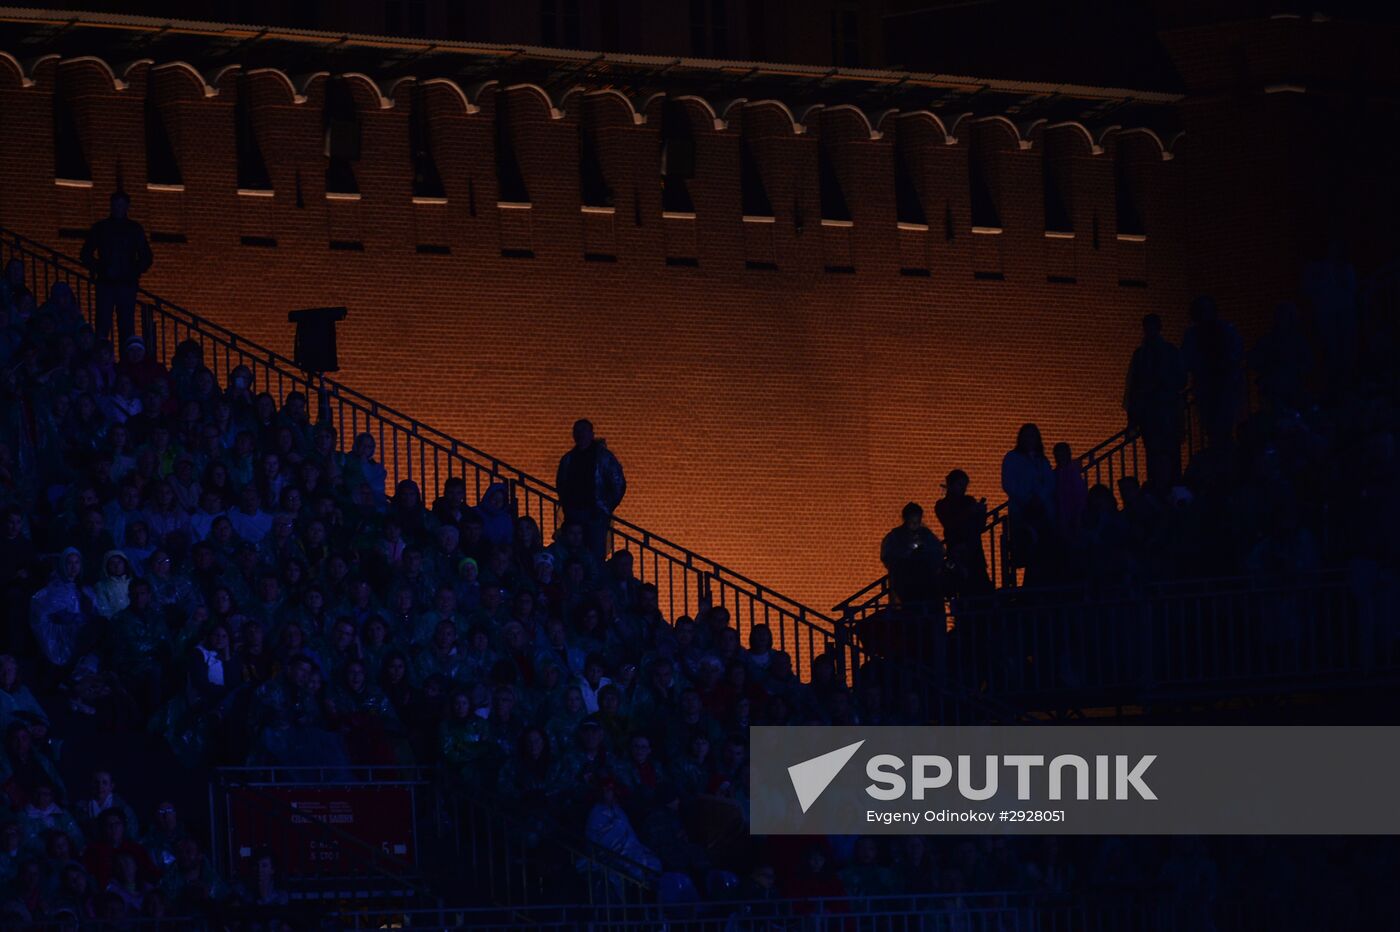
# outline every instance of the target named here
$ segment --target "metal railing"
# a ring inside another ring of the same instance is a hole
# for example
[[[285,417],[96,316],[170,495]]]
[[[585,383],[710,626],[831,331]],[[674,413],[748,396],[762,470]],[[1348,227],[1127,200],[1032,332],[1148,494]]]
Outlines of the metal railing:
[[[676,932],[778,932],[969,932],[1011,932],[1037,930],[1042,908],[1033,898],[1016,893],[988,893],[752,900],[704,901],[652,904],[602,910],[585,904],[517,910],[510,919],[491,913],[445,910],[417,910],[396,914],[378,912],[344,916],[347,931],[398,926],[421,930],[521,928],[570,929],[592,932],[636,930]]]
[[[427,888],[450,892],[452,902],[512,908],[567,901],[609,908],[653,902],[656,872],[543,819],[533,822],[504,803],[456,781],[446,781],[431,767],[391,765],[336,765],[332,766],[258,766],[217,768],[210,786],[210,822],[216,837],[215,866],[227,876],[236,875],[238,861],[247,861],[254,844],[264,844],[277,853],[284,885],[297,899],[346,901],[369,897],[416,896],[421,900]],[[331,836],[315,834],[315,826],[328,826]],[[338,829],[326,819],[333,818],[346,828]]]
[[[1174,703],[1347,690],[1400,683],[1400,639],[1392,623],[1400,609],[1389,586],[1362,586],[1336,572],[1281,578],[1275,576],[1197,580],[1097,590],[1086,587],[1009,590],[960,601],[951,625],[944,627],[907,605],[866,612],[854,626],[853,637],[874,652],[921,658],[954,688],[975,696],[988,696],[1015,712],[1059,713],[1098,707],[1169,707]]]
[[[315,919],[315,928],[348,932],[389,928],[436,932],[464,928],[493,932],[527,928],[566,932],[642,932],[929,932],[1237,932],[1267,927],[1281,912],[1265,903],[1245,911],[1238,903],[1211,903],[1168,897],[1157,891],[1136,897],[1090,894],[1080,897],[1041,897],[1029,893],[979,893],[828,897],[659,904],[601,909],[588,903],[524,908],[447,908],[399,910],[339,910],[229,908],[213,916],[164,920],[84,921],[83,929],[139,930],[180,929],[196,932],[225,928],[228,922],[264,922],[272,918],[301,921]],[[25,924],[25,930],[66,927]]]
[[[1140,432],[1133,428],[1127,427],[1085,452],[1080,458],[1084,477],[1091,485],[1105,482],[1111,489],[1125,476],[1137,476],[1145,459]],[[1009,501],[1003,501],[988,511],[982,533],[982,544],[987,563],[988,576],[994,582],[1000,578],[1002,588],[1014,588],[1020,580],[1010,558]],[[852,622],[890,605],[892,597],[888,575],[878,578],[845,598],[831,609],[836,616]],[[1186,435],[1189,439],[1195,434],[1188,414]],[[1190,439],[1184,441],[1186,450],[1194,449]]]
[[[514,910],[529,909],[562,902],[584,903],[589,909],[611,911],[655,902],[658,872],[583,838],[574,836],[543,814],[535,820],[494,799],[483,796],[477,789],[458,785],[450,791],[452,841],[455,846],[458,876],[450,878],[458,891],[472,891],[474,901]]]
[[[479,499],[492,483],[504,483],[517,514],[535,518],[546,538],[561,525],[563,512],[555,489],[546,482],[331,378],[319,379],[299,369],[292,360],[141,288],[139,321],[149,352],[168,365],[180,343],[191,339],[202,348],[204,362],[222,385],[237,366],[247,366],[253,374],[255,391],[269,393],[279,405],[290,392],[302,392],[317,410],[327,406],[341,449],[349,449],[356,435],[368,433],[375,438],[377,455],[386,472],[389,492],[403,479],[416,482],[427,506],[448,478],[463,478]],[[740,573],[619,517],[612,520],[611,548],[631,552],[638,579],[657,585],[659,606],[671,618],[698,612],[708,604],[725,607],[745,643],[754,624],[768,624],[777,648],[789,652],[799,673],[808,671],[812,660],[835,646],[837,626],[833,617],[789,598]],[[0,249],[4,259],[21,258],[35,296],[46,295],[56,281],[68,282],[91,321],[96,291],[90,273],[73,258],[11,231],[0,227]]]

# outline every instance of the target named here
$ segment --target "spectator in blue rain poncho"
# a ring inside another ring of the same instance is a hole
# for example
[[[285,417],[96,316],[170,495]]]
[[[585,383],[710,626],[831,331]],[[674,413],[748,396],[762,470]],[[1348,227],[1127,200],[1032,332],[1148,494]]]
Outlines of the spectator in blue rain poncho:
[[[82,557],[76,548],[68,547],[61,554],[49,583],[33,595],[30,602],[30,624],[42,656],[53,668],[67,668],[76,657],[80,641],[88,622],[96,615],[90,593],[81,583]]]

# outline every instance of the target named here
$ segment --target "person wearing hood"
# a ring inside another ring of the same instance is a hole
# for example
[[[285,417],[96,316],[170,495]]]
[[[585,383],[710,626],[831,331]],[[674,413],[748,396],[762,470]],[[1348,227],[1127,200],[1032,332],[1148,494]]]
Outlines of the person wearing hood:
[[[502,483],[492,483],[475,508],[482,519],[483,527],[483,536],[493,549],[500,546],[510,546],[513,542],[515,518],[509,508],[509,501],[506,484]]]
[[[605,440],[595,437],[592,423],[586,419],[579,419],[573,426],[574,447],[561,457],[556,474],[556,487],[567,522],[577,522],[583,524],[588,548],[600,566],[606,555],[612,516],[623,499],[626,491],[625,476],[617,457],[607,448]]]
[[[85,321],[83,313],[69,284],[65,281],[56,281],[51,286],[49,296],[44,305],[39,308],[40,312],[47,312],[53,315],[58,333],[75,335],[83,328]]]
[[[95,614],[91,593],[81,584],[82,558],[77,548],[71,546],[62,551],[49,583],[33,595],[30,601],[30,624],[44,659],[55,668],[65,668],[75,659],[80,639],[85,627]]]
[[[158,383],[164,382],[167,377],[166,369],[158,360],[151,357],[148,353],[144,339],[139,336],[133,335],[123,340],[122,354],[121,362],[117,364],[118,377],[125,376],[130,378],[137,391],[143,394]],[[147,415],[156,416],[160,409],[159,405],[151,406],[143,399],[142,408]]]
[[[107,550],[102,560],[98,580],[92,588],[92,598],[94,610],[103,618],[110,620],[129,605],[129,586],[132,579],[131,566],[123,551],[117,549]]]

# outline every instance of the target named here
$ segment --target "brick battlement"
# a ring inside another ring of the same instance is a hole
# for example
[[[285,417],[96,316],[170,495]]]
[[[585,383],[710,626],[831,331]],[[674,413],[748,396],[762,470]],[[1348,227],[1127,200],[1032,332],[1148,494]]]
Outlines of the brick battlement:
[[[290,349],[287,309],[336,303],[351,309],[341,328],[341,380],[535,473],[549,477],[574,417],[590,416],[629,470],[625,516],[811,604],[828,605],[877,573],[877,542],[910,498],[931,505],[948,468],[967,468],[974,494],[1000,499],[998,462],[1025,420],[1081,449],[1122,428],[1121,381],[1144,312],[1160,312],[1179,336],[1191,290],[1195,211],[1216,208],[1191,179],[1210,176],[1187,139],[1164,135],[1174,116],[1118,97],[1059,99],[1028,87],[902,89],[940,102],[938,107],[875,106],[876,93],[804,81],[757,81],[750,90],[716,67],[706,88],[691,68],[671,88],[588,75],[547,84],[504,64],[471,80],[424,72],[336,70],[353,99],[361,144],[353,194],[327,192],[325,97],[333,75],[269,65],[257,49],[214,68],[193,56],[116,64],[72,49],[66,58],[0,59],[0,223],[41,240],[77,242],[120,182],[155,242],[148,288],[269,346]],[[674,134],[677,113],[695,154],[689,210],[666,209],[659,166],[664,132]],[[147,184],[146,101],[159,113],[181,173],[180,184]],[[55,179],[55,92],[72,117],[91,179]],[[239,190],[234,125],[245,111],[267,169],[267,187]],[[580,162],[582,131],[590,137],[609,202],[586,204]],[[509,142],[529,202],[508,199],[498,181],[496,146]],[[427,140],[442,189],[415,195],[412,140]],[[742,191],[746,149],[772,212],[745,215]],[[823,172],[838,183],[848,214],[823,217]],[[973,177],[985,187],[996,225],[972,196]],[[1045,202],[1052,187],[1058,202],[1050,225]]]

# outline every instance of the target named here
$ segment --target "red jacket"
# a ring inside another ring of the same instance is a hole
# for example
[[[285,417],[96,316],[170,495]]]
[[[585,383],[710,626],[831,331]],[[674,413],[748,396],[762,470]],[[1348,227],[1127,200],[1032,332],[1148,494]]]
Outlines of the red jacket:
[[[113,874],[116,855],[121,852],[129,853],[135,860],[141,880],[154,884],[160,880],[161,875],[143,847],[128,839],[115,848],[107,842],[98,842],[88,845],[83,856],[83,865],[94,877],[99,890],[105,889]]]

